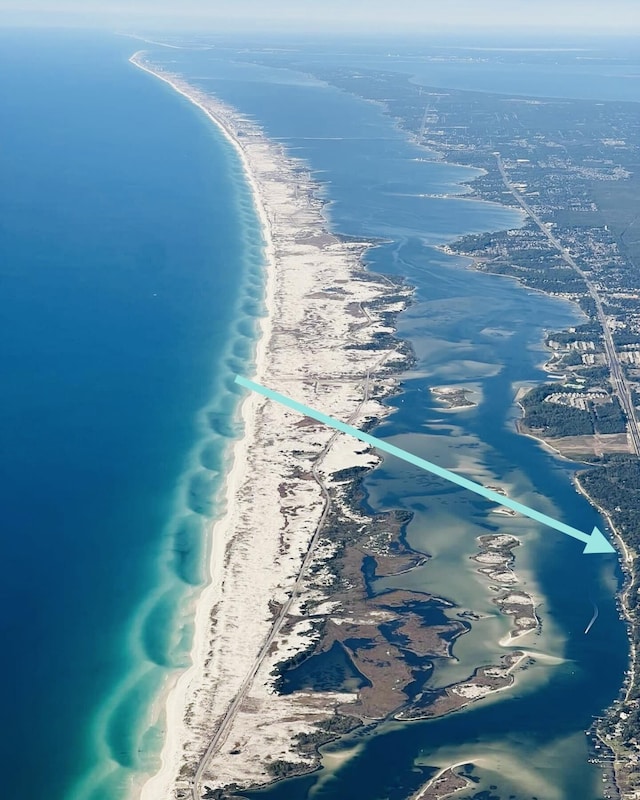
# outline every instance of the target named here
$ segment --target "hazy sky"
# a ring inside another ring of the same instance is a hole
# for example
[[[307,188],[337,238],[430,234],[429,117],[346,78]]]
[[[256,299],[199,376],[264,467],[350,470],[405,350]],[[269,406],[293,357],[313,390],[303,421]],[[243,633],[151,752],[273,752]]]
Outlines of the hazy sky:
[[[640,29],[640,0],[0,0],[0,23],[84,24],[134,27],[144,25],[163,27],[169,23],[182,26],[204,25],[211,27],[289,28],[318,29],[353,29],[360,26],[368,31],[409,30],[416,32],[436,28],[518,28],[523,29],[617,31],[622,33]]]

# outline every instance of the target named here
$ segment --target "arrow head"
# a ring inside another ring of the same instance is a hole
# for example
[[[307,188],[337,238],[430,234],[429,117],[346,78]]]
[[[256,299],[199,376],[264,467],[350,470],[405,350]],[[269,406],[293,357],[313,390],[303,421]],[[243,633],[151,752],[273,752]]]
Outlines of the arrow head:
[[[611,553],[616,552],[614,548],[597,527],[595,526],[583,551],[583,554],[592,554]]]

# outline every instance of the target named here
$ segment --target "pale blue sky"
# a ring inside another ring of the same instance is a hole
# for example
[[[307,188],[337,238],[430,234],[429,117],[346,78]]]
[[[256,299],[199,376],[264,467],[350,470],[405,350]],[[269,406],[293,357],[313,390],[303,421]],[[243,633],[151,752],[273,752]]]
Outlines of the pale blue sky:
[[[46,24],[72,22],[76,24],[95,24],[123,27],[145,25],[161,27],[169,23],[187,26],[195,24],[213,27],[246,27],[254,29],[265,27],[317,29],[352,29],[361,27],[369,31],[410,30],[414,32],[436,28],[482,28],[496,29],[517,27],[521,29],[616,31],[623,33],[640,29],[640,0],[270,0],[140,0],[0,0],[0,24],[39,22]]]

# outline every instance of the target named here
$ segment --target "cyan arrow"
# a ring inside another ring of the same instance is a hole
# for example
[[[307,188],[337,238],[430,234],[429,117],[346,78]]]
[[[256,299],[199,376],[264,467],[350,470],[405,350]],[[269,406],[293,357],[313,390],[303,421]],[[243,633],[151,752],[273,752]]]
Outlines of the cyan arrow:
[[[335,419],[263,386],[237,375],[234,382],[244,387],[337,430],[352,436],[363,442],[434,474],[475,493],[490,501],[506,507],[585,543],[584,554],[616,552],[612,546],[596,526],[589,535],[522,504],[419,457]]]

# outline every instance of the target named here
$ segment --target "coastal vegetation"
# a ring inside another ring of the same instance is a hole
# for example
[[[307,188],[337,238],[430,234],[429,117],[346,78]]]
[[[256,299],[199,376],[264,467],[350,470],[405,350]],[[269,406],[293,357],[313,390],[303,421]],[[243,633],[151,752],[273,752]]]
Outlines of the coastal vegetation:
[[[637,619],[640,613],[640,574],[637,555],[640,551],[640,462],[635,456],[605,456],[593,467],[580,473],[578,479],[585,492],[605,511],[622,537],[629,551],[631,560],[626,591],[626,607],[633,618]],[[640,679],[635,669],[627,697],[634,701],[640,700]],[[640,626],[635,625],[630,628],[634,648],[640,648]],[[634,724],[627,719],[625,730]],[[635,730],[635,736],[640,736],[640,725]]]
[[[559,396],[559,387],[557,383],[537,386],[519,400],[524,412],[523,427],[544,437],[562,437],[588,435],[596,433],[607,434],[624,432],[626,428],[626,418],[616,397],[609,398],[608,402],[596,403],[588,398],[584,400],[585,409],[560,402],[549,402],[549,398]],[[582,398],[582,390],[562,385],[562,394]]]
[[[451,643],[468,630],[468,622],[450,620],[442,612],[451,605],[443,598],[429,596],[424,588],[375,592],[375,581],[416,568],[422,555],[411,551],[402,532],[407,520],[393,512],[371,516],[363,512],[360,480],[370,467],[346,466],[344,460],[338,469],[326,469],[329,501],[318,549],[323,551],[305,573],[305,594],[279,630],[290,642],[302,625],[307,638],[277,655],[277,645],[270,652],[269,670],[255,684],[272,687],[274,675],[285,676],[337,645],[358,673],[366,678],[356,697],[344,698],[335,720],[318,720],[314,730],[293,737],[297,753],[269,755],[264,766],[270,779],[282,779],[315,767],[317,747],[349,724],[348,719],[413,718],[450,713],[496,690],[512,685],[515,668],[526,668],[528,656],[522,651],[511,651],[501,662],[477,667],[466,679],[432,693],[425,689],[433,660],[451,658]],[[546,152],[552,130],[539,131],[540,109],[532,106],[519,108],[517,139],[509,128],[508,117],[490,106],[496,99],[454,92],[438,96],[439,108],[449,115],[446,138],[426,129],[423,90],[379,73],[375,79],[351,78],[351,87],[375,86],[374,99],[389,98],[390,113],[423,144],[438,147],[445,158],[483,169],[473,189],[479,196],[520,207],[514,192],[504,189],[509,176],[519,178],[520,191],[532,190],[531,202],[543,217],[551,206],[562,213],[548,222],[593,281],[602,277],[599,264],[619,265],[597,209],[590,208],[583,193],[570,208],[568,199],[596,173],[616,181],[617,170],[585,145],[575,160],[592,160],[596,164],[575,173],[573,158]],[[569,267],[540,227],[529,221],[521,229],[464,240],[449,251],[471,255],[478,269],[514,277],[526,286],[575,301],[589,318],[584,325],[554,335],[549,369],[562,373],[556,382],[537,387],[522,398],[525,428],[542,437],[599,436],[626,430],[627,420],[610,383],[596,301],[588,292],[587,278]],[[538,627],[531,596],[510,590],[514,542],[486,540],[477,558],[484,576],[507,585],[495,592],[495,605],[522,630]],[[295,462],[291,474],[277,486],[283,502],[303,485],[316,489],[317,467],[308,457],[316,442],[299,443],[290,454]],[[378,316],[383,328],[345,345],[342,352],[363,358],[399,348],[386,328],[389,318]],[[282,503],[286,525],[281,534],[281,549],[269,565],[289,557],[291,529],[299,522],[299,507]],[[593,481],[600,486],[607,510],[611,500],[607,482],[631,480],[622,474],[597,472],[610,466],[600,460],[593,463]],[[612,727],[613,735],[629,741],[637,717],[630,704]],[[620,321],[613,340],[620,346],[637,341],[629,321]],[[270,601],[271,621],[280,619],[290,600],[281,594],[277,603]],[[250,740],[257,720],[248,703],[240,712],[246,712],[243,732]],[[486,135],[494,117],[506,120],[498,144]],[[483,124],[451,126],[457,116],[467,121],[471,107]],[[501,174],[493,147],[502,151],[508,177]],[[258,699],[263,709],[277,700],[263,693]],[[305,298],[323,299],[323,284]],[[460,394],[453,398],[463,407],[469,401]],[[615,285],[617,289],[630,289],[620,278]],[[312,364],[312,375],[327,374]],[[341,295],[332,285],[333,303]],[[220,756],[214,768],[225,769]],[[610,300],[607,310],[621,307]],[[371,413],[364,424],[374,424]],[[606,260],[598,248],[606,248]]]
[[[342,88],[382,104],[398,125],[439,158],[479,168],[482,172],[471,184],[471,195],[522,209],[527,217],[521,229],[466,236],[443,250],[472,258],[475,269],[512,277],[528,287],[573,301],[587,318],[583,324],[549,335],[547,342],[552,354],[546,369],[554,373],[555,383],[544,383],[518,399],[525,414],[520,429],[558,444],[576,438],[591,464],[577,479],[587,495],[606,514],[621,537],[626,580],[620,595],[621,611],[629,622],[632,666],[620,698],[594,726],[594,731],[613,755],[613,774],[604,760],[606,790],[623,798],[637,798],[640,791],[640,694],[639,677],[640,631],[638,557],[640,542],[640,447],[635,426],[640,396],[640,245],[636,235],[639,178],[637,112],[633,104],[556,101],[533,102],[497,94],[431,87],[385,72],[344,72],[330,77]],[[607,453],[602,437],[618,435],[619,454]],[[610,374],[611,361],[616,367],[615,381]],[[511,113],[505,113],[505,102],[511,102]],[[605,346],[604,329],[611,342]]]
[[[633,495],[624,496],[624,485],[633,478],[635,455],[623,452],[620,459],[603,455],[606,437],[620,438],[614,446],[630,452],[632,445],[624,436],[633,420],[628,419],[617,395],[619,385],[611,378],[601,316],[606,313],[614,347],[626,350],[619,366],[636,398],[640,393],[640,320],[634,312],[640,296],[638,281],[638,248],[624,243],[622,217],[632,226],[632,177],[637,168],[637,121],[629,105],[558,101],[533,102],[519,98],[424,86],[389,71],[316,68],[315,75],[345,90],[382,104],[395,122],[428,151],[428,157],[471,166],[481,171],[470,187],[470,195],[527,211],[524,226],[495,234],[474,234],[442,249],[447,252],[472,258],[474,269],[512,277],[529,288],[573,301],[586,317],[583,322],[547,337],[551,355],[546,368],[553,378],[519,398],[524,414],[520,429],[556,443],[576,438],[589,456],[591,466],[581,477],[586,493],[608,513],[630,549],[629,578],[622,602],[628,602],[634,642],[638,628],[631,596],[637,594],[633,543],[638,532]],[[617,780],[623,796],[633,781],[633,745],[638,718],[632,696],[622,712],[613,706],[598,731],[617,747]],[[427,699],[427,706],[446,708],[452,699],[441,696]],[[479,688],[465,687],[461,690],[473,694]],[[618,517],[623,509],[626,521]]]

